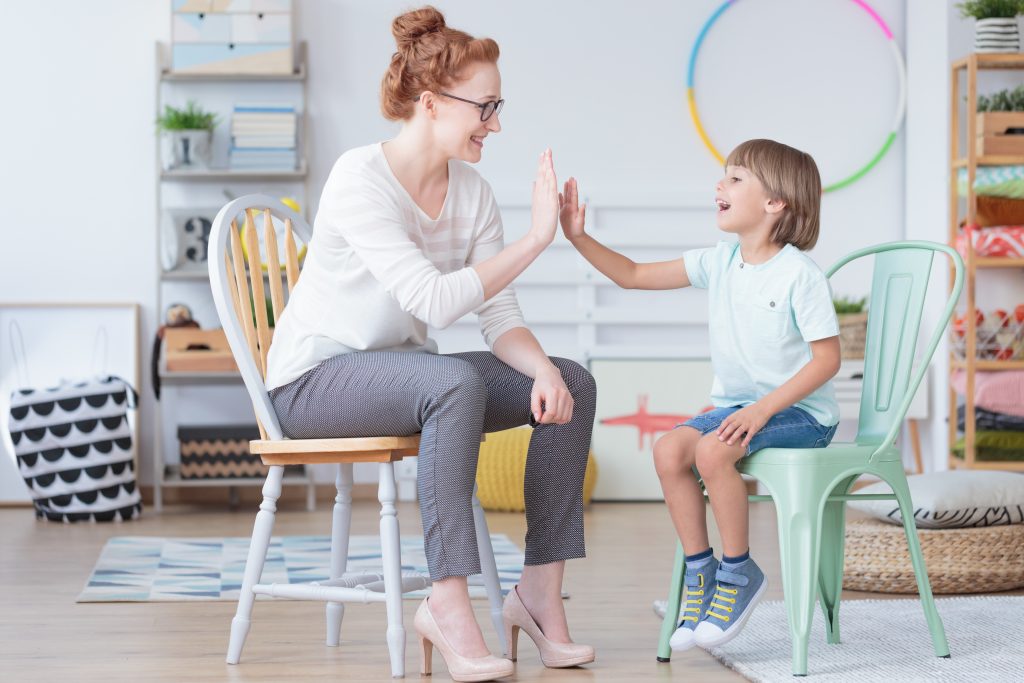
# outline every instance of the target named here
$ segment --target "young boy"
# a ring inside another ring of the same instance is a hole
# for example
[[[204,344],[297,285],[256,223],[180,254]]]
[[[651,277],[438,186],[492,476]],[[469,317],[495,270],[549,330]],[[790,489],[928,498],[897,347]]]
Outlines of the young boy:
[[[684,423],[655,442],[655,463],[671,516],[686,554],[686,598],[682,619],[670,642],[674,650],[721,645],[738,635],[767,587],[765,577],[749,554],[747,491],[735,463],[747,455],[768,447],[807,448],[828,446],[840,417],[831,380],[840,368],[838,325],[826,276],[803,251],[812,249],[818,238],[821,185],[818,169],[810,155],[771,140],[750,140],[735,148],[726,161],[725,176],[716,186],[717,224],[723,232],[736,235],[737,240],[686,252],[679,259],[639,264],[599,243],[585,232],[585,206],[578,205],[578,190],[574,178],[565,183],[560,219],[566,237],[591,264],[621,287],[632,289],[671,289],[692,286],[708,289],[711,357],[715,377],[710,397],[715,408]],[[724,546],[721,563],[715,558],[709,544],[704,496],[693,471],[694,465],[704,483]]]

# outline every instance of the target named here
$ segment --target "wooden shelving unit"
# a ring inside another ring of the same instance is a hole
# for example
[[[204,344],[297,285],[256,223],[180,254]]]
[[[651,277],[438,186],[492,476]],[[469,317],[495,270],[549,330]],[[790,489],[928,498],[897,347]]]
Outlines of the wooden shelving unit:
[[[1024,165],[1024,156],[1008,155],[978,155],[975,143],[977,135],[977,120],[978,72],[982,70],[1024,70],[1024,54],[1009,53],[1005,54],[972,54],[953,63],[951,77],[950,195],[949,244],[955,247],[962,219],[969,225],[976,223],[977,201],[974,186],[978,166]],[[1024,268],[1024,258],[1001,258],[981,257],[975,254],[973,246],[967,239],[965,264],[966,287],[965,328],[966,340],[965,359],[956,358],[951,349],[950,368],[966,370],[964,449],[964,458],[955,457],[952,450],[958,435],[957,418],[958,406],[957,395],[951,386],[949,392],[949,413],[950,467],[957,468],[1024,470],[1024,461],[979,461],[976,457],[976,434],[974,397],[977,370],[992,371],[1024,369],[1024,360],[977,360],[976,300],[977,294],[976,278],[979,270],[990,269]],[[961,77],[966,74],[966,137],[963,151],[960,144]],[[959,174],[962,169],[966,169],[966,206],[960,207]]]
[[[189,304],[208,300],[212,306],[207,268],[166,270],[160,255],[161,231],[167,228],[163,217],[165,187],[171,185],[182,186],[190,197],[210,188],[232,188],[236,193],[263,192],[268,185],[287,186],[299,190],[302,204],[307,212],[310,194],[308,186],[308,138],[307,47],[304,41],[296,45],[296,64],[292,73],[243,74],[209,74],[177,73],[171,70],[170,45],[157,42],[156,47],[156,77],[155,110],[159,112],[169,95],[176,94],[186,97],[230,94],[233,99],[261,99],[279,91],[281,97],[299,103],[299,142],[300,158],[296,169],[241,170],[228,167],[166,170],[159,166],[160,156],[159,139],[156,150],[157,167],[155,174],[157,249],[157,314],[162,321],[165,308],[170,301],[181,300]],[[168,372],[162,357],[158,362],[158,373],[165,395],[155,410],[153,448],[154,488],[154,507],[159,513],[163,500],[163,490],[169,488],[228,487],[231,502],[237,501],[237,488],[263,486],[264,478],[187,479],[180,476],[180,468],[167,453],[164,434],[177,427],[177,416],[164,405],[174,400],[168,395],[178,391],[198,388],[243,387],[239,372]],[[288,471],[283,480],[283,485],[306,488],[306,509],[315,510],[315,487],[311,474]],[[173,298],[168,297],[168,285],[178,286]],[[224,123],[230,126],[230,118],[224,117]]]

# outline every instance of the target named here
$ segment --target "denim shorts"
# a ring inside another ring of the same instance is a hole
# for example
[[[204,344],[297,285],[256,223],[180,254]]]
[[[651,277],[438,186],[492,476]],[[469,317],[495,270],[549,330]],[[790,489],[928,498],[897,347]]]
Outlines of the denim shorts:
[[[765,448],[818,448],[828,446],[835,434],[837,426],[826,427],[817,422],[808,412],[796,406],[792,406],[774,415],[754,436],[749,443],[746,456]],[[696,429],[702,434],[707,434],[715,431],[727,417],[745,406],[737,406],[718,408],[696,416],[676,427],[685,426]]]

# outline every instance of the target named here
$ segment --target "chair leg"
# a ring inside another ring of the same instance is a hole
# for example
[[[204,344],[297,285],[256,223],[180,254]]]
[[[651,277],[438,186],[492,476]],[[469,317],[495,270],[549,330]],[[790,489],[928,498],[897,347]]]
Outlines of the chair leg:
[[[805,480],[798,483],[807,485],[802,491],[792,490],[781,492],[775,497],[778,514],[778,528],[783,586],[792,642],[792,673],[796,676],[807,675],[807,657],[810,628],[816,600],[821,531],[818,515],[824,491],[815,491],[813,486]]]
[[[259,580],[262,573],[273,529],[278,499],[281,495],[283,466],[271,466],[262,491],[263,499],[256,517],[245,568],[237,610],[231,624],[229,645],[226,660],[227,664],[238,664],[251,623],[251,616],[255,598],[253,587]]]
[[[503,618],[503,601],[500,582],[491,540],[485,514],[476,494],[476,485],[472,500],[477,543],[481,569],[489,603],[491,618],[497,633],[502,652],[508,654],[508,643],[506,642]]]
[[[827,643],[837,645],[840,641],[839,610],[842,588],[844,564],[845,536],[845,520],[846,506],[844,502],[827,502],[824,507],[822,520],[820,561],[818,576],[819,597],[825,620]],[[852,477],[835,486],[834,493],[847,494],[856,478]]]
[[[340,462],[337,466],[336,485],[337,493],[333,510],[330,567],[330,579],[337,579],[344,575],[347,567],[352,510],[353,464]],[[340,642],[340,634],[345,608],[343,602],[328,602],[326,606],[326,626],[327,630],[326,645],[330,647],[337,647]]]
[[[657,654],[657,661],[662,662],[669,662],[671,657],[670,639],[678,625],[680,606],[682,598],[685,567],[685,555],[681,543],[677,541],[676,551],[673,566],[665,614],[660,633]]]
[[[393,463],[387,462],[379,465],[379,477],[378,498],[381,504],[380,533],[388,624],[386,634],[391,663],[392,676],[396,678],[404,677],[405,669],[405,631],[403,623],[401,559],[400,536],[396,505],[397,491]]]
[[[914,520],[914,510],[906,477],[901,466],[898,472],[894,471],[886,479],[892,488],[899,504],[910,555],[917,582],[922,605],[929,628],[936,656],[948,658],[950,654],[949,647],[941,619],[936,609],[928,575]]]

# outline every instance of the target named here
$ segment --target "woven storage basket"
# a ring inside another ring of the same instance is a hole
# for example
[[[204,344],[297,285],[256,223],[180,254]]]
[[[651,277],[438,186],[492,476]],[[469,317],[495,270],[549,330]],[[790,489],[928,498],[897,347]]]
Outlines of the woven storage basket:
[[[502,511],[525,511],[524,486],[527,452],[533,429],[525,426],[486,435],[486,439],[481,445],[477,473],[478,495],[481,505],[485,510]],[[584,505],[588,504],[596,484],[597,472],[596,461],[591,451],[585,473],[583,491]]]
[[[843,314],[838,316],[841,353],[842,359],[864,359],[866,340],[866,332],[868,313],[859,313]]]
[[[917,529],[933,592],[937,594],[985,593],[1024,587],[1024,524],[955,529]],[[903,527],[871,519],[847,522],[846,537],[844,589],[889,593],[918,593]]]

